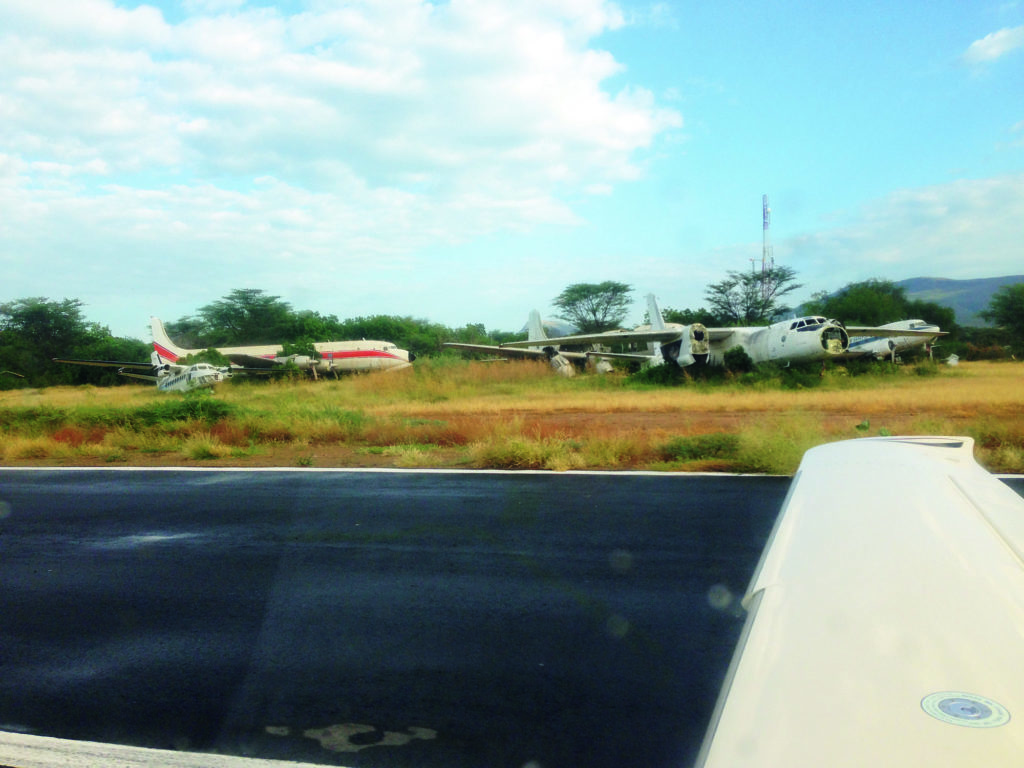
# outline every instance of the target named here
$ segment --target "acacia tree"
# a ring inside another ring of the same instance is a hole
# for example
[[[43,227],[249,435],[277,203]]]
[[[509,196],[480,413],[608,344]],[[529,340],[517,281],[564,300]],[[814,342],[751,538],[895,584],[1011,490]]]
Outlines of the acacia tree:
[[[592,333],[606,331],[620,326],[625,317],[631,302],[629,297],[632,287],[626,284],[614,281],[606,281],[598,284],[580,283],[569,285],[551,303],[562,312],[556,316],[571,322],[583,333]]]
[[[787,311],[788,307],[780,303],[780,298],[803,286],[795,282],[795,270],[785,266],[775,266],[761,272],[730,271],[727,278],[706,287],[705,298],[713,314],[725,325],[742,324],[751,325],[768,323],[773,315]]]
[[[260,289],[235,289],[226,297],[199,308],[199,313],[210,329],[218,329],[222,338],[213,339],[210,346],[234,344],[249,344],[272,343],[292,335],[293,313],[289,304],[278,297],[267,295]]]
[[[992,295],[987,309],[980,313],[981,317],[1008,331],[1011,336],[1013,345],[1018,352],[1024,351],[1024,282],[1003,286]]]
[[[296,316],[288,303],[275,296],[268,295],[261,289],[235,289],[223,298],[199,308],[196,316],[183,318],[166,324],[169,335],[185,347],[202,348],[282,342],[302,333],[296,333]]]

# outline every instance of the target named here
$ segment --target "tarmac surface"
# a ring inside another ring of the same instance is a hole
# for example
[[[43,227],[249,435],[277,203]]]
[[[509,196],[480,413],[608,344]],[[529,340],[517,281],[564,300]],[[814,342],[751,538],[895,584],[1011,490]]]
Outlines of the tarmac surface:
[[[789,485],[789,478],[662,474],[333,471],[198,471],[140,470],[0,471],[0,730],[91,741],[352,766],[674,766],[691,764],[697,752],[743,621],[738,605]]]

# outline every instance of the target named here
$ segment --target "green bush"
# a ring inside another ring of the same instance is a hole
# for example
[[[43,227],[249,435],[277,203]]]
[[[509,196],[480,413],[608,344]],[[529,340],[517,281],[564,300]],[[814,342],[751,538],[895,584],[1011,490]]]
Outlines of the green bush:
[[[226,418],[234,412],[234,407],[228,403],[205,394],[201,390],[178,398],[169,398],[137,408],[121,412],[124,426],[151,426],[162,423],[170,423],[186,421],[200,421],[210,425]]]
[[[725,433],[714,433],[710,434],[674,438],[661,447],[661,454],[664,461],[693,461],[703,459],[726,459],[735,457],[739,448],[739,439],[737,435]]]
[[[666,386],[674,386],[685,385],[690,380],[687,370],[674,363],[667,362],[660,365],[645,365],[638,371],[630,375],[630,382],[643,385]]]
[[[753,371],[755,367],[754,361],[742,346],[734,346],[726,351],[723,356],[723,361],[726,368],[735,373],[745,373]]]
[[[15,428],[29,430],[50,430],[58,428],[66,424],[69,418],[68,412],[60,408],[45,406],[36,407],[0,409],[0,430],[8,431]]]

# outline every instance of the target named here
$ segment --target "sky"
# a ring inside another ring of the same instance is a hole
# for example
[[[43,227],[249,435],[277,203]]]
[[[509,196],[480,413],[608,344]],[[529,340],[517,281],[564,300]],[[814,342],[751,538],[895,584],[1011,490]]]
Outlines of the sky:
[[[981,278],[1024,273],[1024,1],[832,2],[606,2],[602,0],[351,0],[150,0],[0,0],[0,303],[30,297],[80,299],[85,317],[120,335],[149,340],[148,316],[177,320],[239,288],[260,289],[301,309],[345,319],[377,314],[410,316],[456,328],[478,322],[493,330],[520,330],[532,308],[552,317],[554,299],[568,284],[620,281],[633,287],[630,323],[641,323],[648,292],[674,309],[701,307],[706,287],[733,272],[760,268],[763,253],[762,194],[772,207],[768,238],[775,264],[793,268],[802,287],[788,298],[796,301],[864,279]]]

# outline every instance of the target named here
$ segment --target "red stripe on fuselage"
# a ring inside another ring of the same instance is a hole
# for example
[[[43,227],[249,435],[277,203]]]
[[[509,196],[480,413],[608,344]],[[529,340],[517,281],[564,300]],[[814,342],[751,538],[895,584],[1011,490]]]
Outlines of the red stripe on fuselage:
[[[340,350],[336,351],[329,351],[320,353],[323,360],[330,360],[360,358],[387,358],[394,359],[404,362],[401,357],[391,353],[379,350]],[[268,360],[273,360],[279,356],[275,354],[265,354],[258,357]]]
[[[402,360],[398,356],[390,353],[379,350],[353,350],[351,351],[340,351],[326,352],[322,353],[323,359],[369,358],[388,358]]]

